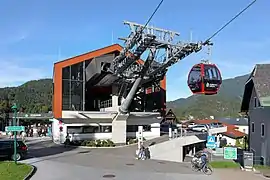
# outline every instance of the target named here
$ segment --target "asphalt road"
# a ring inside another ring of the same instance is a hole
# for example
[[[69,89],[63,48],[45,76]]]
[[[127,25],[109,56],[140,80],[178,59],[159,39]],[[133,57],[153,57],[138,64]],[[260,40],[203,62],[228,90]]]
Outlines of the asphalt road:
[[[64,179],[71,180],[75,179],[78,180],[93,179],[97,180],[102,179],[109,179],[102,176],[114,176],[112,179],[124,180],[129,179],[129,180],[148,179],[162,180],[166,179],[170,180],[179,179],[193,180],[197,179],[204,180],[220,180],[215,174],[211,176],[206,176],[199,172],[193,172],[190,168],[190,163],[175,163],[171,162],[150,160],[142,161],[136,160],[134,157],[136,146],[121,148],[106,149],[102,148],[88,149],[75,148],[71,147],[66,148],[60,145],[56,145],[47,140],[40,141],[36,140],[28,142],[29,150],[29,159],[23,161],[35,165],[38,169],[37,173],[33,176],[32,180],[41,180],[45,179],[56,180]]]

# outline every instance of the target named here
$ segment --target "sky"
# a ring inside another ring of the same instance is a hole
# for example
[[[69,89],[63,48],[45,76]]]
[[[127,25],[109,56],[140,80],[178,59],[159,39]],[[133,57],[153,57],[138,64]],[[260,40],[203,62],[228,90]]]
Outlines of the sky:
[[[150,16],[160,0],[138,0],[134,1],[118,0],[111,1],[107,0],[92,1],[84,0],[75,1],[67,0],[48,0],[44,1],[26,0],[22,1],[14,0],[0,0],[0,62],[1,66],[0,75],[0,87],[16,86],[30,80],[52,77],[54,63],[60,60],[116,43],[123,44],[118,38],[129,36],[129,28],[123,24],[124,20],[144,24]],[[255,4],[219,34],[211,40],[214,44],[210,61],[218,66],[224,79],[250,73],[256,63],[270,63],[270,14],[269,10],[270,0],[258,0]],[[181,33],[177,40],[189,41],[192,31],[192,40],[202,42],[251,2],[253,0],[229,0],[225,1],[207,0],[202,1],[194,0],[165,0],[149,24],[164,29],[176,31]],[[167,74],[167,100],[173,100],[191,95],[187,85],[187,75],[192,66],[207,57],[207,51],[203,50],[184,59],[170,68]]]

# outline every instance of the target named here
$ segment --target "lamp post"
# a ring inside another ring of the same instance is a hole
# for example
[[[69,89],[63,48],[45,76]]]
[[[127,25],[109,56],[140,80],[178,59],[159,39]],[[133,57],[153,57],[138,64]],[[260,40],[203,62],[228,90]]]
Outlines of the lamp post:
[[[16,165],[17,163],[17,131],[14,131],[14,161]],[[16,126],[17,125],[16,121],[17,115],[17,106],[15,102],[14,105],[10,108],[12,109],[14,114],[13,115],[13,126]]]
[[[247,150],[247,136],[244,136],[244,144],[245,148],[244,146],[246,152]]]

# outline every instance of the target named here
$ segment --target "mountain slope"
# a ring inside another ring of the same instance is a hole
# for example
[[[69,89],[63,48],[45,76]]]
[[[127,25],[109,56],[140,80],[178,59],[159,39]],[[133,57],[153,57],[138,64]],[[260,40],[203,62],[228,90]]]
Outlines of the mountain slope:
[[[186,119],[190,114],[196,118],[206,118],[210,116],[221,117],[230,117],[228,116],[234,117],[238,116],[238,113],[240,110],[241,101],[244,89],[244,85],[249,76],[248,74],[243,76],[239,76],[231,79],[227,79],[223,81],[221,88],[217,95],[205,96],[207,95],[193,95],[187,98],[181,98],[171,102],[167,102],[167,108],[172,108],[177,116],[181,118]]]
[[[196,95],[191,96],[187,98],[181,98],[175,101],[167,102],[167,107],[172,108],[178,117],[185,118],[190,115],[197,117],[208,117],[212,115],[220,117],[233,116],[237,116],[240,109],[241,100],[243,93],[244,85],[249,75],[245,75],[230,79],[224,80],[222,84],[221,88],[218,94],[210,96]],[[52,110],[52,90],[53,88],[52,79],[42,79],[40,80],[30,81],[18,87],[0,88],[0,114],[7,110],[10,110],[7,99],[10,99],[10,105],[15,98],[17,103],[26,112],[30,113],[34,113],[47,112]]]
[[[52,110],[52,90],[53,86],[52,83],[52,79],[42,79],[40,80],[36,80],[30,81],[20,86],[16,87],[12,87],[0,88],[0,112],[6,111],[4,109],[8,108],[8,102],[7,98],[8,99],[10,104],[16,100],[17,105],[18,103],[19,108],[24,109],[24,111],[30,113],[34,113],[47,112]]]

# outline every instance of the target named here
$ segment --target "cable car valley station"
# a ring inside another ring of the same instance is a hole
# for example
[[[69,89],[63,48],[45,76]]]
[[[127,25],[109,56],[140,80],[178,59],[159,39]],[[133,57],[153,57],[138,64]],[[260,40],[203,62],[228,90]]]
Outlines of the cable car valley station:
[[[175,40],[180,33],[130,22],[123,23],[130,28],[130,34],[125,38],[120,39],[124,41],[123,46],[116,44],[105,47],[55,63],[54,68],[53,110],[54,116],[52,128],[54,141],[58,141],[62,142],[67,133],[72,134],[77,140],[90,139],[110,139],[116,144],[126,144],[127,138],[134,138],[138,137],[138,127],[143,126],[143,135],[146,140],[160,136],[160,124],[165,115],[166,109],[166,73],[169,67],[182,60],[191,54],[201,51],[204,46],[212,45],[210,41],[202,42],[184,42]],[[221,76],[219,71],[214,64],[201,63],[196,65],[191,69],[188,80],[188,85],[193,93],[205,94],[206,95],[216,94],[221,83]],[[145,57],[143,61],[141,57]]]

